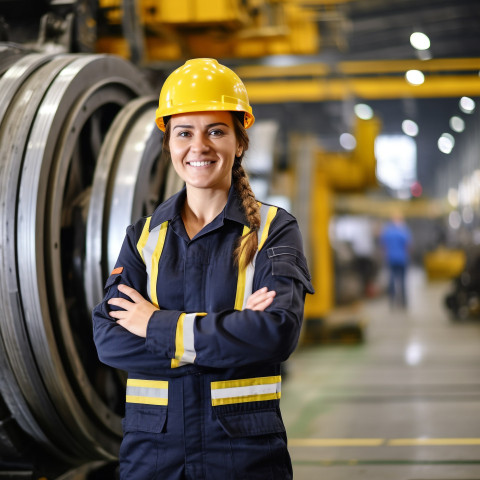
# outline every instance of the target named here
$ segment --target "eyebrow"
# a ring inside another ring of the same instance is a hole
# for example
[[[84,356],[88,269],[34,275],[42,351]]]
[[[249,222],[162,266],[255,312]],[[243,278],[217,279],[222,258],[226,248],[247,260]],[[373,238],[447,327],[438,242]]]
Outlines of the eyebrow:
[[[223,122],[217,122],[209,124],[205,127],[209,128],[220,125],[222,125],[228,128],[232,128],[229,125]],[[193,126],[191,125],[177,125],[173,127],[173,130],[177,128],[193,128]]]

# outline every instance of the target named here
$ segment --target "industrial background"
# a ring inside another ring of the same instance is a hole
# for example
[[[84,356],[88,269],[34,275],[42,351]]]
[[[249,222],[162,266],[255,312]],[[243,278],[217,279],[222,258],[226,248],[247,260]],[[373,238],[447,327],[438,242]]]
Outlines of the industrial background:
[[[116,259],[126,226],[180,189],[183,185],[161,154],[161,133],[153,123],[160,89],[167,75],[191,57],[213,57],[234,70],[244,80],[256,119],[246,163],[257,198],[286,207],[299,219],[316,294],[308,298],[299,348],[285,366],[282,405],[296,479],[465,479],[480,479],[480,247],[480,120],[477,105],[480,95],[480,2],[473,0],[0,0],[0,478],[81,480],[116,478],[126,374],[99,364],[91,334],[91,309],[102,299],[104,283]],[[378,235],[393,210],[402,211],[413,234],[412,262],[408,274],[408,308],[390,310],[386,296],[386,270]]]

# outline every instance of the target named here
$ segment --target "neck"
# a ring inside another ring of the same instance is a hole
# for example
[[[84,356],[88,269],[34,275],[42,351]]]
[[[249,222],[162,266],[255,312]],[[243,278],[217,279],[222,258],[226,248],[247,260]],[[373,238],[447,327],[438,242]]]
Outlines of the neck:
[[[228,190],[199,189],[191,188],[187,186],[187,194],[182,213],[182,217],[188,236],[192,238],[206,225],[212,221],[222,211],[226,204],[228,197]]]

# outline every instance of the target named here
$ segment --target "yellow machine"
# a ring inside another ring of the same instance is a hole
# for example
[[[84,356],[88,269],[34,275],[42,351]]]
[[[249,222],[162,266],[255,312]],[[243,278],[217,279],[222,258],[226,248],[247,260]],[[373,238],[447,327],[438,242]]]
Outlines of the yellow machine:
[[[334,276],[329,235],[329,224],[333,209],[332,198],[335,192],[359,192],[376,185],[375,169],[374,142],[380,130],[380,121],[375,117],[369,120],[362,120],[358,119],[355,134],[357,141],[356,149],[350,154],[332,153],[318,150],[313,167],[312,190],[310,220],[310,241],[314,243],[314,248],[310,249],[310,263],[316,294],[307,298],[305,309],[305,315],[307,319],[311,318],[315,319],[324,318],[331,310],[333,306],[333,294]]]
[[[268,1],[252,0],[211,0],[207,2],[198,0],[99,0],[99,33],[96,48],[98,52],[111,53],[136,60],[141,64],[151,64],[157,61],[173,61],[186,57],[211,57],[218,58],[251,57],[280,54],[316,54],[319,50],[319,34],[313,10],[301,6],[295,0],[272,0]]]
[[[424,265],[427,276],[429,280],[443,280],[455,278],[461,274],[465,267],[466,263],[466,255],[464,251],[459,249],[448,249],[444,247],[440,247],[435,250],[427,253],[424,256]]]

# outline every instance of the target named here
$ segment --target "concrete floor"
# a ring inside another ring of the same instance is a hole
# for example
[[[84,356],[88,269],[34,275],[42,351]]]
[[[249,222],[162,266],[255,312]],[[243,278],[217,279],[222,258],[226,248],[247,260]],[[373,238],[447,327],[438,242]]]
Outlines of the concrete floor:
[[[480,480],[480,321],[451,322],[442,304],[450,282],[427,283],[421,270],[412,269],[408,274],[409,308],[405,311],[390,311],[386,297],[363,303],[361,314],[367,322],[365,343],[358,345],[327,345],[299,348],[287,364],[288,375],[282,387],[282,410],[287,430],[295,480],[317,479],[326,480],[362,479],[375,480]]]

